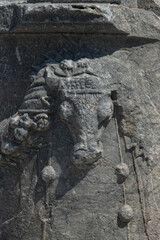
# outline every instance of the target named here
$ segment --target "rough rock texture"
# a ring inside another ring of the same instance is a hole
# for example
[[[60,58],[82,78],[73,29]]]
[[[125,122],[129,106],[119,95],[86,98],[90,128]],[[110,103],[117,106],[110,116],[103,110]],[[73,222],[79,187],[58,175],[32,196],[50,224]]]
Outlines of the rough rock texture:
[[[137,8],[137,0],[123,0],[121,1],[122,5],[124,5],[131,8]]]
[[[159,220],[160,208],[159,187],[160,171],[159,159],[160,153],[160,98],[159,94],[160,84],[160,20],[156,12],[136,8],[136,1],[134,6],[127,4],[123,0],[121,5],[93,3],[67,4],[38,3],[32,4],[25,1],[15,1],[11,4],[3,0],[0,5],[1,12],[0,31],[0,80],[1,84],[0,97],[0,240],[100,240],[156,240],[160,238],[160,224]],[[78,165],[74,160],[74,156],[78,156]],[[145,1],[139,7],[145,8]]]
[[[160,1],[158,0],[138,0],[137,3],[137,4],[139,8],[145,8],[143,9],[149,10],[154,12],[158,15],[160,15]]]
[[[75,4],[54,4],[48,3],[26,4],[18,4],[2,3],[0,6],[1,17],[0,26],[0,33],[39,33],[43,32],[60,33],[71,33],[75,32],[80,33],[99,33],[123,35],[127,35],[131,37],[145,38],[152,39],[160,39],[160,32],[159,17],[152,12],[140,9],[130,8],[113,4]]]

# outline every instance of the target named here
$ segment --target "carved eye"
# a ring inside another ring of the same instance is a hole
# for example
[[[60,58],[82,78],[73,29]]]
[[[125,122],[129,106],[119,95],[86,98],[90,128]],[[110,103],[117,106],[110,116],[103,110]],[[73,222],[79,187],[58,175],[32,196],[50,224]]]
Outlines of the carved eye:
[[[66,101],[65,101],[63,102],[62,102],[61,106],[60,104],[59,114],[62,120],[69,120],[73,115],[73,110],[74,112],[73,105]]]
[[[63,63],[60,63],[60,67],[62,70],[66,70],[67,69],[67,65]]]
[[[73,69],[73,62],[70,60],[65,60],[61,62],[60,65],[59,65],[62,70],[69,70]]]

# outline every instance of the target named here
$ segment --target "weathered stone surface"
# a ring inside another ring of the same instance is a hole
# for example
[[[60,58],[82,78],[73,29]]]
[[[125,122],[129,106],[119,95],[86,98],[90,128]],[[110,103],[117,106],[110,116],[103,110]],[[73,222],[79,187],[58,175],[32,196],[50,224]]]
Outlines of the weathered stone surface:
[[[158,0],[138,0],[137,3],[139,8],[143,8],[147,10],[150,10],[154,12],[158,15],[160,15],[160,1]]]
[[[0,32],[3,33],[28,33],[52,32],[61,33],[73,32],[82,33],[102,33],[113,34],[126,35],[130,37],[134,37],[152,39],[160,39],[160,20],[154,13],[143,10],[137,9],[128,8],[124,6],[119,6],[107,4],[71,4],[52,4],[48,3],[30,4],[12,4],[8,3],[7,5],[1,4],[0,8],[1,16]]]
[[[121,0],[35,0],[37,1],[31,0],[26,1],[29,3],[35,3],[44,2],[59,3],[89,3],[94,2],[98,3],[96,2],[103,3],[108,3],[117,4],[121,3]]]
[[[132,8],[137,8],[137,0],[123,0],[121,1],[122,5]]]
[[[135,9],[118,5],[92,4],[96,9],[88,9],[88,4],[81,4],[85,8],[77,9],[68,4],[53,4],[49,3],[29,4],[20,2],[19,4],[1,3],[2,14],[0,42],[0,80],[1,84],[0,97],[0,240],[63,240],[88,240],[92,239],[115,240],[133,239],[138,240],[156,240],[160,237],[159,216],[160,200],[159,195],[160,189],[159,185],[160,171],[159,161],[160,151],[160,99],[159,95],[160,83],[160,66],[159,17],[154,13],[141,9]],[[79,163],[75,164],[74,158],[78,152],[80,159]],[[95,156],[100,146],[100,158]],[[62,26],[55,21],[55,17],[59,17],[58,21]]]

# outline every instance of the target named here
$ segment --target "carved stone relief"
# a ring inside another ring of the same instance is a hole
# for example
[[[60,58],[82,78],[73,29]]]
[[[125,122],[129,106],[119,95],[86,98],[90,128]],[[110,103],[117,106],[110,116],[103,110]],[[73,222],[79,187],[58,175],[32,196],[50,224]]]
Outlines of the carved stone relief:
[[[39,185],[46,183],[46,190],[40,193],[45,195],[45,206],[36,206],[39,217],[44,225],[42,229],[43,240],[46,239],[46,227],[53,211],[54,205],[51,200],[49,194],[51,183],[58,180],[61,181],[56,172],[49,153],[52,149],[53,144],[50,138],[54,129],[54,119],[56,118],[68,128],[73,142],[72,150],[70,153],[70,164],[74,166],[79,171],[83,170],[87,171],[92,168],[96,167],[103,155],[103,145],[101,141],[102,135],[113,115],[113,103],[111,99],[111,88],[105,84],[105,79],[101,76],[97,75],[93,68],[90,65],[88,59],[82,59],[77,61],[68,60],[64,60],[58,64],[52,62],[43,64],[38,73],[31,75],[30,79],[31,83],[26,93],[18,112],[5,121],[1,122],[1,144],[0,148],[1,158],[1,164],[8,165],[16,163],[22,172],[20,179],[21,190],[20,191],[20,207],[21,211],[14,217],[6,221],[1,225],[0,234],[2,238],[6,236],[8,227],[11,229],[14,228],[14,222],[19,227],[19,231],[11,233],[14,240],[20,235],[24,235],[29,223],[33,217],[34,208],[37,197],[34,199],[34,194],[39,194],[37,189],[41,188]],[[40,179],[37,179],[36,173],[39,164],[38,155],[42,147],[47,149],[44,157],[44,161]],[[21,221],[25,220],[25,224],[21,228]],[[43,137],[46,137],[46,132],[48,136],[43,143]],[[25,181],[29,181],[27,187]],[[55,195],[59,193],[55,190]]]
[[[33,81],[28,90],[21,106],[17,114],[10,118],[8,123],[4,125],[1,137],[1,150],[4,155],[10,156],[16,158],[22,157],[20,153],[24,147],[28,144],[34,132],[39,132],[48,130],[51,124],[50,115],[54,115],[56,111],[58,111],[60,118],[68,127],[72,136],[74,144],[73,151],[71,158],[73,164],[79,167],[83,168],[97,162],[102,157],[103,151],[101,140],[101,136],[113,114],[113,104],[110,96],[111,92],[110,89],[105,87],[103,78],[98,76],[90,67],[87,58],[76,62],[69,60],[65,60],[58,64],[47,64],[47,66],[41,69],[36,76],[33,76]]]
[[[50,49],[49,61],[45,62],[39,52],[39,40],[35,39],[34,45],[31,37],[30,47],[24,56],[23,42],[16,49],[16,56],[20,69],[16,68],[17,74],[22,70],[21,77],[24,70],[31,70],[31,65],[26,67],[29,56],[31,57],[30,64],[33,64],[32,57],[38,53],[39,60],[35,60],[40,69],[31,75],[29,87],[24,96],[21,104],[17,104],[18,108],[14,107],[16,114],[0,123],[0,160],[2,172],[0,175],[7,184],[1,188],[0,203],[1,220],[0,231],[0,240],[34,240],[63,240],[96,239],[110,240],[129,239],[143,240],[154,239],[151,233],[158,231],[158,220],[154,219],[159,205],[158,198],[158,169],[155,164],[152,180],[147,178],[151,162],[146,158],[152,156],[154,143],[158,146],[158,138],[154,140],[151,124],[144,127],[145,118],[144,113],[148,113],[147,121],[151,120],[149,114],[155,111],[157,117],[152,119],[157,133],[155,121],[159,122],[157,95],[152,96],[152,103],[149,97],[147,88],[152,80],[156,81],[154,92],[156,93],[159,82],[157,71],[159,67],[156,57],[149,61],[146,69],[144,66],[151,55],[157,57],[157,48],[152,44],[146,44],[140,49],[132,45],[128,48],[122,49],[128,45],[122,41],[121,50],[117,50],[118,46],[116,38],[114,48],[111,39],[104,39],[104,45],[99,46],[100,50],[97,55],[99,41],[92,45],[95,40],[86,37],[86,43],[78,42],[78,37],[73,41],[67,39],[65,43],[57,40],[43,39],[41,44],[44,54]],[[12,72],[5,77],[16,84],[17,88],[21,89],[15,80],[22,78],[17,76],[12,79]],[[53,49],[61,54],[60,59],[56,58],[56,62],[51,60]],[[7,114],[2,111],[1,118],[12,115],[7,108]],[[150,205],[154,210],[154,214],[149,215]],[[68,42],[73,49],[68,53]],[[149,151],[148,140],[152,147]],[[89,54],[85,51],[89,47]],[[139,50],[140,56],[136,57]],[[147,94],[142,96],[143,91]],[[6,83],[6,78],[2,81]],[[3,102],[7,104],[7,99]],[[157,230],[153,230],[155,225]],[[36,50],[31,49],[35,46]]]

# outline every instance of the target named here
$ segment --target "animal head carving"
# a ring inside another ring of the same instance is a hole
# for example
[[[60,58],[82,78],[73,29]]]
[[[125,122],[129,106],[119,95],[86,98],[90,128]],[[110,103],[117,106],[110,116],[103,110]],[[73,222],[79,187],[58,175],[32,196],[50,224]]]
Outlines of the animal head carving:
[[[87,60],[81,60],[77,62],[74,62],[70,60],[65,60],[57,67],[51,65],[46,68],[46,84],[53,92],[58,91],[61,103],[59,107],[59,115],[61,119],[68,127],[71,133],[74,143],[74,148],[72,157],[72,161],[76,166],[80,167],[84,167],[89,166],[97,161],[102,156],[103,150],[101,140],[101,136],[108,122],[111,118],[113,113],[113,105],[112,101],[110,97],[110,91],[105,87],[104,83],[104,79],[96,75],[90,67]]]
[[[90,166],[102,157],[103,149],[101,141],[101,137],[104,130],[113,113],[113,104],[110,95],[110,91],[106,86],[105,79],[95,74],[94,70],[89,66],[89,62],[85,59],[74,62],[71,60],[65,60],[58,64],[49,64],[40,70],[33,80],[27,92],[21,107],[18,112],[18,120],[14,118],[15,127],[19,129],[15,132],[13,128],[10,130],[13,121],[10,120],[10,122],[7,126],[2,137],[1,151],[5,154],[10,155],[14,155],[11,147],[10,148],[11,143],[15,143],[17,148],[13,150],[19,152],[20,144],[27,145],[27,141],[32,131],[46,131],[50,125],[50,121],[49,114],[54,114],[54,107],[51,103],[56,97],[58,100],[58,113],[61,119],[68,127],[72,136],[74,144],[72,156],[72,161],[75,166],[83,168],[89,166]],[[9,135],[7,134],[13,131],[13,134]]]

